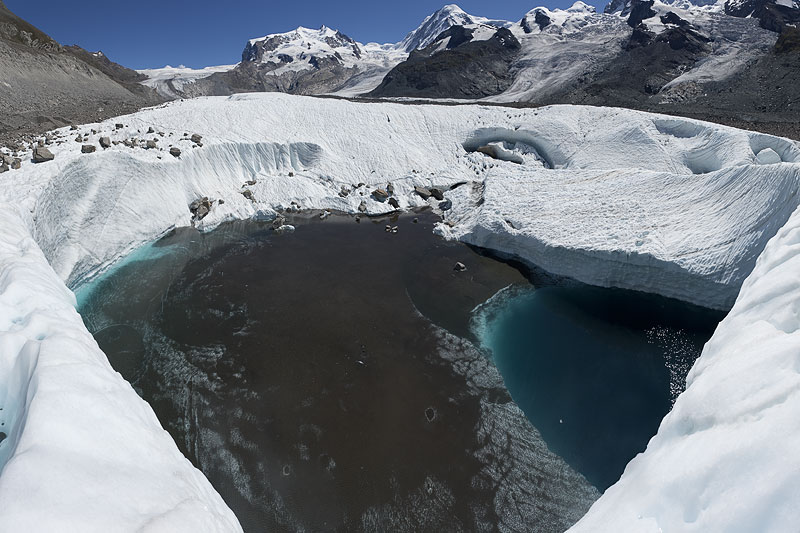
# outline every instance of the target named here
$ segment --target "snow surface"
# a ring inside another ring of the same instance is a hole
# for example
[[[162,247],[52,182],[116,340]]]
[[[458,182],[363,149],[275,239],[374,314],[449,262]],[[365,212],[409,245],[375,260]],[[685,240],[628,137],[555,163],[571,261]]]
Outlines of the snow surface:
[[[768,476],[798,460],[791,455],[800,431],[790,414],[796,396],[776,394],[797,386],[796,262],[799,225],[800,148],[793,141],[696,121],[619,109],[567,106],[519,110],[498,107],[372,104],[271,93],[191,99],[81,128],[79,132],[141,143],[149,127],[164,133],[153,150],[118,145],[85,155],[67,128],[56,132],[68,142],[51,146],[56,160],[0,174],[2,226],[0,253],[0,339],[6,372],[0,372],[9,437],[0,446],[5,465],[0,480],[3,512],[24,530],[49,529],[51,518],[81,524],[80,530],[102,529],[111,516],[134,529],[160,515],[203,529],[235,529],[235,521],[204,479],[180,455],[150,410],[110,367],[73,309],[74,300],[63,284],[75,288],[173,227],[190,225],[189,203],[203,195],[218,201],[199,226],[207,230],[226,220],[272,215],[296,203],[307,208],[386,214],[393,208],[372,198],[370,192],[391,182],[401,207],[439,205],[412,192],[415,185],[445,190],[445,221],[436,228],[440,234],[494,249],[590,283],[645,290],[717,308],[729,308],[770,238],[779,233],[690,377],[690,385],[647,452],[632,463],[623,480],[602,498],[580,527],[591,530],[637,529],[637,516],[667,530],[677,515],[691,524],[746,522],[774,502],[779,512],[765,524],[787,525],[793,517],[776,495],[797,496],[795,478]],[[767,149],[779,156],[780,163],[760,164],[756,156]],[[203,147],[196,147],[184,134],[201,134]],[[251,179],[254,202],[240,194]],[[183,151],[178,159],[167,153],[171,143]],[[476,150],[489,145],[503,160]]]

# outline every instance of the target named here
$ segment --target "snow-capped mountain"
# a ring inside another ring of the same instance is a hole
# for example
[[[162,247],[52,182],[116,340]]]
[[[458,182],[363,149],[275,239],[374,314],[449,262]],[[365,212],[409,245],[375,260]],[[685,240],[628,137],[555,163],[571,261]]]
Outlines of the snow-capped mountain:
[[[596,23],[598,19],[595,8],[581,1],[578,1],[566,10],[556,9],[549,9],[545,7],[537,7],[526,14],[518,25],[526,34],[547,32],[554,33],[572,33],[590,24]]]
[[[449,4],[430,15],[399,43],[359,43],[341,31],[323,26],[316,30],[303,27],[287,32],[271,34],[249,40],[243,52],[241,64],[201,69],[177,69],[170,68],[141,70],[149,79],[145,83],[170,98],[233,93],[239,91],[272,90],[304,94],[316,94],[328,92],[354,96],[375,89],[392,67],[405,60],[411,51],[428,46],[443,32],[454,26],[481,27],[492,30],[512,26],[512,22],[489,19],[468,14],[455,4]]]
[[[795,93],[784,88],[800,85],[800,62],[790,54],[776,55],[773,51],[795,48],[792,38],[782,37],[783,46],[776,46],[776,34],[788,28],[790,35],[800,23],[800,0],[612,0],[602,13],[580,0],[567,9],[533,8],[516,22],[494,20],[469,14],[452,3],[430,15],[398,44],[360,43],[340,31],[324,27],[317,30],[302,28],[248,40],[239,65],[195,71],[145,70],[150,79],[145,82],[171,98],[277,90],[297,94],[332,94],[349,97],[359,96],[439,98],[485,98],[501,102],[556,103],[580,103],[627,106],[648,110],[706,115],[713,108],[716,116],[738,116],[743,108],[773,113],[777,122],[787,122],[782,109],[790,107]]]
[[[468,14],[455,4],[448,4],[425,19],[419,27],[408,34],[397,46],[407,52],[426,47],[437,39],[441,33],[453,26],[475,26],[482,25],[500,28],[511,26],[511,22],[499,20],[493,20]]]

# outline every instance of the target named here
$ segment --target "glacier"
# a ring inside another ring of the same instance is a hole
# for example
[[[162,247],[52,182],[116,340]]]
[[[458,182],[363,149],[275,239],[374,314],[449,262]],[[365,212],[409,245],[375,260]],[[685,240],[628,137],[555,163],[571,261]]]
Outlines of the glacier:
[[[126,255],[173,228],[193,224],[188,204],[205,196],[214,202],[209,215],[194,224],[205,230],[232,219],[273,216],[295,206],[375,215],[395,210],[370,193],[391,183],[401,208],[430,206],[444,217],[436,232],[593,284],[652,292],[719,309],[732,309],[690,374],[687,388],[644,453],[631,462],[621,480],[600,499],[575,530],[717,529],[759,520],[776,530],[794,523],[791,505],[800,487],[790,475],[799,428],[790,415],[797,398],[797,282],[800,164],[800,147],[793,141],[698,121],[620,109],[571,106],[519,109],[475,105],[463,106],[363,103],[271,93],[200,98],[167,104],[78,129],[93,142],[106,135],[117,144],[93,154],[83,154],[69,129],[56,130],[55,160],[0,174],[0,365],[0,398],[6,438],[0,445],[0,498],[4,511],[4,530],[35,530],[72,522],[81,530],[238,530],[238,523],[203,475],[183,458],[150,409],[110,366],[76,313],[72,290],[102,273]],[[414,187],[440,188],[446,200],[423,199]],[[169,144],[181,148],[180,157],[169,155]],[[158,148],[135,147],[154,139]]]

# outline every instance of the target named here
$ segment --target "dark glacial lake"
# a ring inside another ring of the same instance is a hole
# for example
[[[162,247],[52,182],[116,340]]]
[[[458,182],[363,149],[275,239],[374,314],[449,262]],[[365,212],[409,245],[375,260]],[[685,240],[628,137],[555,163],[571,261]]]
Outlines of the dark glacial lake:
[[[552,277],[494,258],[462,244],[445,242],[431,233],[437,217],[425,212],[392,218],[294,217],[295,233],[275,234],[268,222],[231,222],[205,234],[190,228],[178,229],[139,251],[78,292],[80,313],[111,363],[151,405],[184,454],[205,473],[248,531],[464,531],[487,530],[562,531],[582,516],[601,492],[618,478],[627,462],[643,449],[682,388],[686,373],[722,315],[677,302],[627,291],[599,289]],[[454,271],[456,261],[468,266],[465,272]],[[397,226],[397,233],[385,232],[385,225]]]

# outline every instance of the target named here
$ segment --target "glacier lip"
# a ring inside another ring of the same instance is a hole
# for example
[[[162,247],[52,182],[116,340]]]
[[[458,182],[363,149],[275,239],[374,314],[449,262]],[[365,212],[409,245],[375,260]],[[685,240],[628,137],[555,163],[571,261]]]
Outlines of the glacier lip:
[[[721,323],[687,378],[687,387],[650,442],[645,453],[631,461],[618,484],[612,486],[571,531],[657,532],[662,531],[790,531],[796,527],[800,484],[796,474],[800,466],[800,428],[796,417],[800,407],[800,366],[798,362],[800,284],[796,275],[800,268],[800,211],[796,211],[763,251],[728,317]]]
[[[645,290],[712,307],[729,308],[749,275],[730,317],[724,321],[690,375],[689,386],[646,453],[632,462],[619,484],[609,489],[582,524],[601,524],[620,504],[619,524],[639,515],[653,517],[647,524],[671,524],[677,512],[689,523],[708,526],[748,518],[739,492],[749,490],[749,474],[762,481],[749,509],[766,509],[779,487],[753,470],[759,467],[798,495],[797,481],[782,476],[800,432],[788,410],[795,405],[797,343],[795,277],[785,274],[795,260],[800,150],[793,141],[701,122],[620,109],[564,106],[520,110],[496,107],[372,104],[274,94],[248,94],[173,102],[78,130],[93,142],[106,135],[118,143],[94,154],[83,154],[67,128],[54,132],[67,142],[52,147],[56,160],[0,174],[0,341],[4,369],[0,384],[9,436],[0,446],[7,460],[0,479],[4,515],[25,530],[48,527],[51,519],[85,524],[83,529],[100,530],[113,518],[132,528],[236,530],[236,520],[202,475],[183,459],[150,410],[111,368],[73,309],[74,298],[63,284],[74,287],[114,264],[120,257],[174,227],[191,225],[190,202],[205,196],[218,201],[198,226],[207,229],[227,220],[273,215],[294,206],[371,214],[394,210],[370,194],[391,182],[400,208],[427,206],[444,210],[440,234],[521,257],[550,270],[594,284]],[[659,457],[677,457],[689,451],[701,462],[695,474],[682,470],[703,494],[677,489],[679,467],[667,473]],[[163,134],[156,149],[130,148],[152,127]],[[496,145],[522,164],[494,159],[477,148]],[[726,430],[740,446],[719,458],[716,450]],[[446,201],[421,198],[414,186],[441,189]],[[794,514],[784,508],[772,523],[785,526]],[[184,133],[203,135],[201,148]],[[169,144],[181,148],[180,158],[169,155]],[[736,456],[757,466],[737,468]],[[35,512],[53,503],[51,516]],[[658,491],[641,488],[655,482],[663,483]],[[736,489],[713,492],[712,483]]]
[[[3,507],[3,531],[55,531],[67,528],[84,531],[239,531],[238,521],[206,479],[180,453],[169,435],[162,429],[149,405],[111,367],[74,308],[75,298],[49,266],[24,224],[12,213],[14,207],[0,203],[0,399],[0,420],[8,437],[0,443],[0,501]]]

